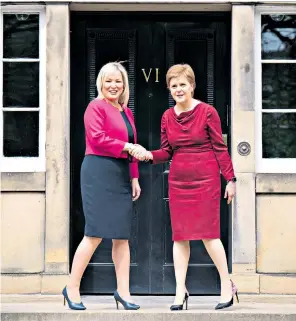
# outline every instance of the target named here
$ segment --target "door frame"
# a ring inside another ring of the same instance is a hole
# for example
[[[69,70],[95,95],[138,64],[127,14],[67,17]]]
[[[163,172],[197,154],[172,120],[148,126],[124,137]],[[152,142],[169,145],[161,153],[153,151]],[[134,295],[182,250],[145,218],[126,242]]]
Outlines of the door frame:
[[[70,105],[69,101],[70,87],[69,83],[70,77],[69,59],[70,31],[69,19],[71,10],[82,10],[86,12],[91,10],[91,4],[85,3],[80,8],[74,7],[68,2],[46,3],[46,44],[47,112],[53,110],[47,118],[46,167],[45,198],[46,225],[44,271],[51,280],[56,280],[56,284],[65,283],[68,278],[70,253],[69,249],[70,177],[70,163],[69,154],[70,138],[69,129]],[[231,227],[232,237],[231,253],[232,271],[249,282],[250,278],[255,285],[254,290],[257,294],[259,285],[256,273],[256,198],[255,187],[256,183],[255,154],[255,135],[253,130],[255,122],[255,113],[254,109],[255,93],[254,73],[255,53],[254,42],[257,35],[254,25],[256,20],[254,3],[239,4],[234,1],[223,1],[229,3],[228,7],[220,8],[218,1],[212,1],[208,6],[214,12],[219,6],[219,11],[231,11],[231,80],[230,86],[231,98],[231,132],[232,158],[238,179],[237,186],[237,196],[232,205],[231,218],[233,222]],[[188,1],[176,4],[166,4],[164,0],[157,1],[153,0],[155,8],[169,12],[176,6],[180,12],[184,6],[189,7]],[[241,157],[237,148],[242,140],[248,142],[251,148],[250,155]],[[191,4],[192,12],[203,12],[204,1],[195,0],[195,4]],[[127,0],[129,4],[133,1],[136,9],[141,12],[146,4],[135,4],[136,0]],[[118,11],[132,10],[127,3],[123,9],[117,0]],[[61,222],[60,228],[56,230],[56,222]],[[242,65],[251,67],[242,71]],[[54,15],[60,19],[51,19]],[[248,227],[243,223],[248,220]],[[105,2],[98,0],[96,4]]]

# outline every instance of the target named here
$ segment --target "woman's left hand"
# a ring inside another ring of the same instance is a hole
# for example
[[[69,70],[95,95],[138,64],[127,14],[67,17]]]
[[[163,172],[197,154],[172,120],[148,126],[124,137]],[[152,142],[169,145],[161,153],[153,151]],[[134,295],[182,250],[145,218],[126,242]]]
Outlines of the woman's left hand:
[[[224,198],[227,198],[227,204],[230,204],[232,200],[233,199],[236,192],[236,186],[234,182],[231,181],[227,183],[225,191]]]
[[[141,193],[141,189],[139,183],[138,178],[133,178],[131,182],[132,186],[132,200],[135,201],[139,198]]]

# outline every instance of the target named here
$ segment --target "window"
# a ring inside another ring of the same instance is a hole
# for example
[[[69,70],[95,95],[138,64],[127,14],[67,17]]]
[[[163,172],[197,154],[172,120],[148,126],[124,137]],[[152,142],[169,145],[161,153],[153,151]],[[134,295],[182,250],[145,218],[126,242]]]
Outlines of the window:
[[[0,99],[1,115],[1,134],[0,138],[1,156],[1,171],[8,172],[24,172],[45,171],[45,122],[46,98],[45,75],[45,53],[46,49],[45,38],[45,18],[43,7],[29,6],[15,6],[2,7],[1,14],[1,24],[0,29],[3,36],[3,43],[0,50],[1,65],[0,70],[0,82],[3,93]]]
[[[256,162],[258,172],[283,173],[296,173],[296,12],[295,8],[290,10],[286,7],[276,8],[258,8],[256,23],[256,67],[255,71],[256,77],[256,137],[257,141],[256,154],[257,157]]]

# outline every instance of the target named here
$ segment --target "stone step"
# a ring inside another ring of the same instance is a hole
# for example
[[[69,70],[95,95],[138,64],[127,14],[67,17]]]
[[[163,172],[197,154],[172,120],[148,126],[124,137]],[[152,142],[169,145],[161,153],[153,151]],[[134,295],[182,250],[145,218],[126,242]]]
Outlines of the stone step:
[[[263,298],[260,296],[240,296],[240,303],[222,311],[216,311],[213,309],[219,299],[218,297],[205,297],[193,296],[189,298],[189,311],[170,312],[169,307],[173,300],[173,297],[168,297],[142,296],[134,297],[135,302],[141,305],[141,309],[137,311],[116,310],[115,302],[112,296],[83,296],[83,301],[87,308],[85,311],[73,311],[68,308],[63,306],[63,296],[32,295],[10,296],[4,296],[1,297],[2,303],[2,311],[1,320],[6,321],[71,321],[77,320],[82,321],[125,321],[129,320],[136,321],[279,321],[296,321],[296,297],[292,296],[283,297],[281,296],[276,297],[272,296]]]

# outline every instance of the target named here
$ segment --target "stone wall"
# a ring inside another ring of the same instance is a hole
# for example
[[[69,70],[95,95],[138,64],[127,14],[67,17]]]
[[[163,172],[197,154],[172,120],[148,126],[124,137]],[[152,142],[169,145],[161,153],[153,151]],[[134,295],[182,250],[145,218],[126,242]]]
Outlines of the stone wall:
[[[46,77],[47,89],[46,94],[47,104],[46,115],[47,119],[46,136],[46,173],[2,173],[1,180],[1,207],[2,223],[1,227],[2,283],[2,293],[59,293],[67,281],[69,270],[69,152],[70,143],[69,136],[70,127],[69,120],[70,114],[69,91],[69,39],[70,35],[69,24],[69,5],[65,4],[47,4],[46,9]]]

